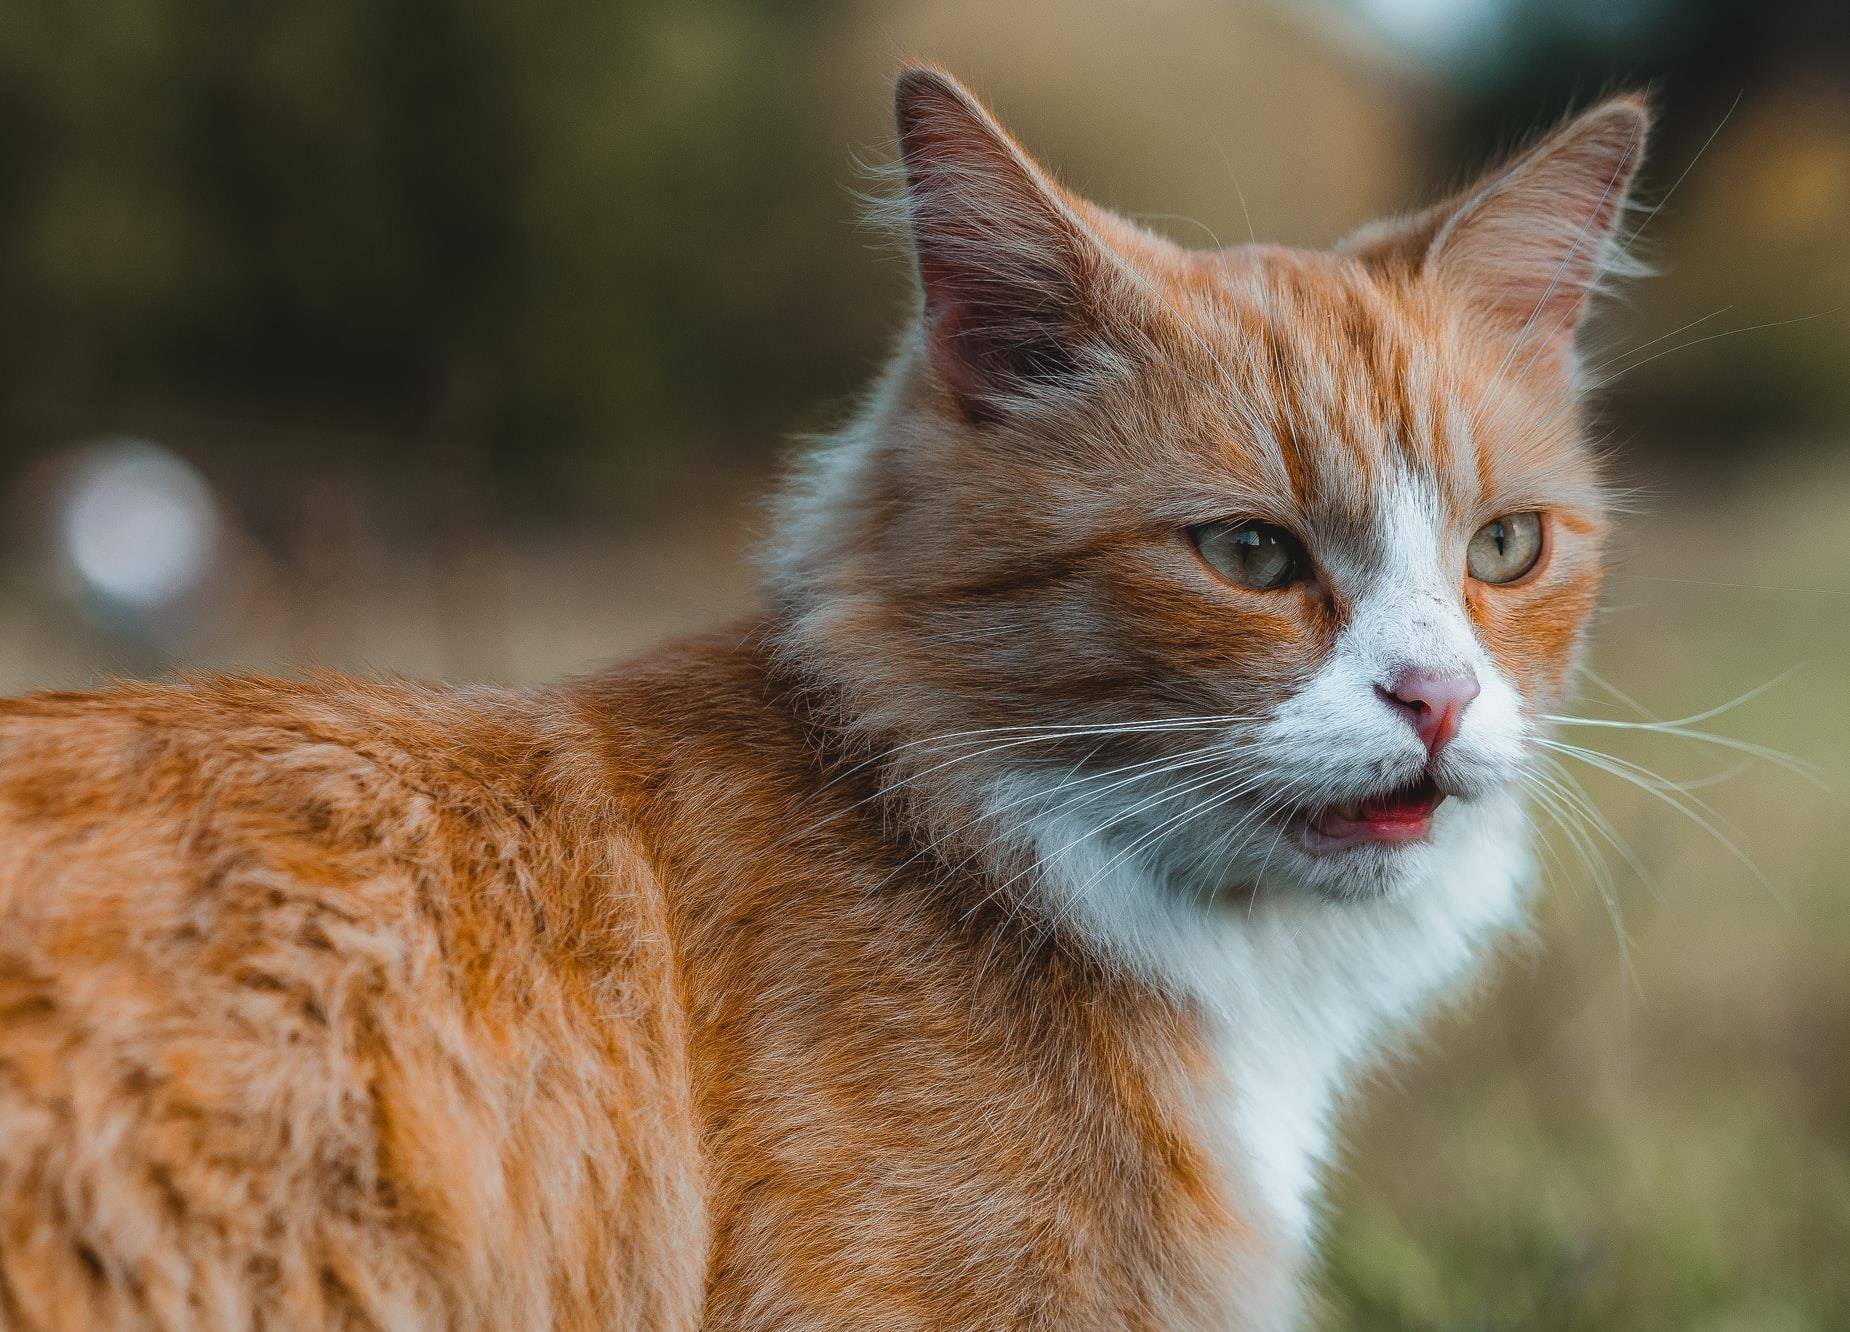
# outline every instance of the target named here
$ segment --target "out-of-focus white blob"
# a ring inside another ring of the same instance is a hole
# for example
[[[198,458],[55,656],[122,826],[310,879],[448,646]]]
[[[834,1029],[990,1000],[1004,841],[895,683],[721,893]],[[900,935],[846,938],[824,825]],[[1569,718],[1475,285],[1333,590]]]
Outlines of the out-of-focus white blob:
[[[61,513],[61,532],[67,556],[78,574],[98,595],[131,610],[150,611],[178,602],[197,589],[209,574],[221,526],[210,486],[193,466],[155,443],[136,439],[112,439],[87,447],[74,462]]]
[[[1447,62],[1484,63],[1501,45],[1513,7],[1508,0],[1356,0],[1356,6],[1366,19],[1394,43],[1410,50],[1415,56]]]

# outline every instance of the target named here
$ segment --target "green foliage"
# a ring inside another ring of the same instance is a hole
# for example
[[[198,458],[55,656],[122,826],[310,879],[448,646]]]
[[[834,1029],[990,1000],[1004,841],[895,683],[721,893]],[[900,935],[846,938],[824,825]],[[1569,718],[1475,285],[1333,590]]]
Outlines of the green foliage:
[[[83,6],[24,0],[0,13],[0,288],[8,295],[0,369],[9,448],[147,403],[260,402],[259,414],[311,410],[407,439],[435,430],[464,434],[518,471],[655,440],[776,429],[810,396],[839,392],[844,334],[865,328],[826,293],[796,320],[788,236],[840,234],[847,198],[795,156],[805,104],[793,46],[827,16],[812,6],[526,3],[485,0],[122,0]],[[766,329],[816,329],[766,346]]]

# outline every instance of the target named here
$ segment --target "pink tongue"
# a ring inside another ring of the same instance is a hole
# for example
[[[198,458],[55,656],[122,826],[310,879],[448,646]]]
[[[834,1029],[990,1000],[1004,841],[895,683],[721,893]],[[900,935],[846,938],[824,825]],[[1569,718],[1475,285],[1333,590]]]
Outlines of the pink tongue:
[[[1428,812],[1428,802],[1417,794],[1384,798],[1366,802],[1359,809],[1360,819],[1370,821],[1412,821],[1425,816]]]

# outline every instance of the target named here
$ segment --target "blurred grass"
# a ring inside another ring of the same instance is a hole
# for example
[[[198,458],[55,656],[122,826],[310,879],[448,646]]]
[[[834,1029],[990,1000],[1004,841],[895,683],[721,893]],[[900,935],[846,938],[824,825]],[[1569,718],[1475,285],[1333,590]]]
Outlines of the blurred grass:
[[[1774,747],[1822,766],[1829,791],[1759,761],[1722,783],[1696,790],[1771,886],[1764,886],[1707,832],[1627,784],[1587,771],[1583,781],[1652,881],[1644,882],[1608,847],[1625,944],[1594,881],[1557,831],[1534,936],[1512,951],[1484,993],[1443,1019],[1352,1108],[1349,1151],[1330,1200],[1323,1325],[1333,1329],[1837,1329],[1850,1326],[1850,909],[1845,892],[1850,845],[1850,467],[1800,464],[1669,502],[1623,531],[1593,666],[1660,716],[1680,716],[1732,698],[1799,662],[1798,675],[1704,728]],[[1735,770],[1737,756],[1674,738],[1585,730],[1569,736],[1685,781]],[[1575,709],[1583,715],[1626,715],[1591,687]]]

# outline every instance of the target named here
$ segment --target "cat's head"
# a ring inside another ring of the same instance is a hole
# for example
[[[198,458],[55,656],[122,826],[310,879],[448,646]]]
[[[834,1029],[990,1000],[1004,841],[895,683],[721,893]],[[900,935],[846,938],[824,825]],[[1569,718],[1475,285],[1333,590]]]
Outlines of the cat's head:
[[[772,568],[786,654],[839,698],[843,720],[873,747],[886,788],[914,797],[944,845],[996,848],[1029,827],[1038,857],[1069,834],[1097,866],[1136,862],[1196,890],[1238,894],[1273,883],[1346,897],[1414,886],[1449,842],[1476,836],[1472,808],[1510,807],[1532,761],[1531,738],[1567,686],[1599,588],[1605,504],[1582,426],[1575,340],[1591,294],[1623,261],[1616,240],[1648,124],[1641,101],[1623,96],[1589,110],[1459,197],[1415,216],[1373,225],[1326,253],[1257,246],[1184,249],[1062,189],[956,80],[919,66],[897,83],[903,218],[920,278],[918,318],[859,417],[819,451],[785,503]]]

